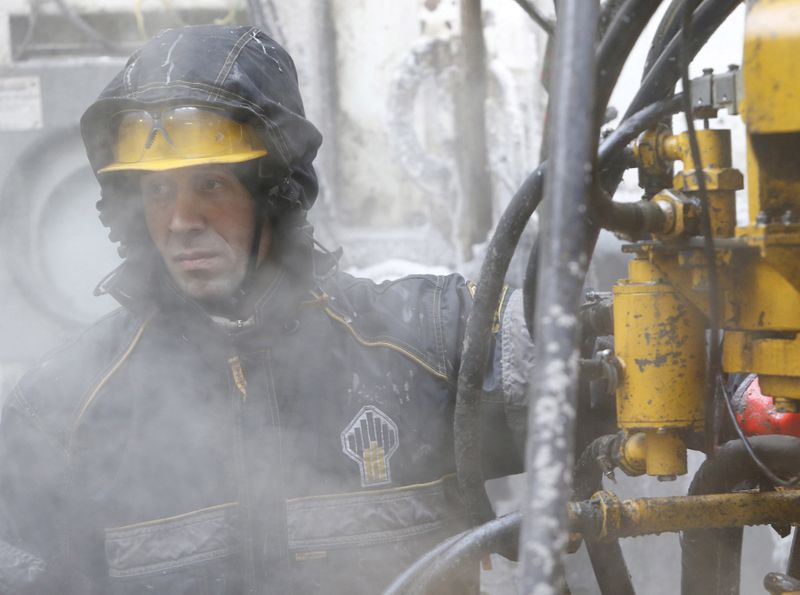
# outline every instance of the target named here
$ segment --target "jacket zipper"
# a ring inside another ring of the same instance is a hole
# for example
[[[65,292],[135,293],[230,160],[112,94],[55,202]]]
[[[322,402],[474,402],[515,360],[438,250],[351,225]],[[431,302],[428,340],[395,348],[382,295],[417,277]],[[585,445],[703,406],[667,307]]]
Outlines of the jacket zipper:
[[[247,383],[245,373],[239,357],[235,356],[228,360],[232,374],[234,382],[241,396],[242,401],[247,401]]]
[[[232,356],[228,361],[234,383],[240,398],[233,401],[236,420],[236,465],[241,513],[240,529],[243,540],[243,550],[245,558],[245,593],[253,595],[257,592],[256,585],[256,567],[254,553],[254,539],[252,533],[252,504],[250,496],[250,486],[245,469],[246,459],[242,420],[244,415],[242,408],[247,399],[247,382],[243,366],[238,356]]]

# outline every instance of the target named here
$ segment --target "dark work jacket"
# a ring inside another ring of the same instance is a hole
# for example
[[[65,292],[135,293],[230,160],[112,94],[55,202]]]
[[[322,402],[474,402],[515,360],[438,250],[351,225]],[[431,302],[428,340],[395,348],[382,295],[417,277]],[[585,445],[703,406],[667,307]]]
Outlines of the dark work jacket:
[[[406,566],[444,538],[468,525],[455,481],[452,418],[463,328],[473,298],[461,276],[416,276],[380,284],[338,273],[312,291],[296,287],[279,272],[259,300],[251,325],[222,325],[176,294],[141,314],[121,309],[107,316],[25,376],[7,400],[0,425],[0,592],[101,594],[379,593]],[[482,409],[487,471],[494,476],[519,471],[526,375],[531,347],[522,323],[519,295],[506,295],[495,324],[495,342]],[[453,592],[470,592],[463,584],[453,585]]]

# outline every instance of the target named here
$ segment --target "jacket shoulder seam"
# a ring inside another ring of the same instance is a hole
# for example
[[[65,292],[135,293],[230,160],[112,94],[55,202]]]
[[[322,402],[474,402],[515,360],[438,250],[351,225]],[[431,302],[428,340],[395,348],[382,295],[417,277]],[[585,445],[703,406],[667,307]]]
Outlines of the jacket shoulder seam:
[[[75,435],[85,414],[91,406],[102,389],[105,385],[121,367],[132,353],[139,342],[152,316],[143,321],[132,338],[124,352],[107,367],[98,382],[94,383],[93,387],[82,401],[77,414],[72,424],[67,441],[67,448],[68,454],[72,452]]]
[[[362,346],[371,348],[378,347],[385,347],[403,355],[408,359],[415,363],[436,377],[443,380],[450,382],[451,380],[447,373],[439,369],[426,361],[419,355],[414,353],[406,346],[401,345],[395,340],[389,340],[383,337],[375,338],[368,338],[364,337],[343,317],[334,311],[328,306],[321,307],[328,317],[335,321],[347,329],[351,336]]]

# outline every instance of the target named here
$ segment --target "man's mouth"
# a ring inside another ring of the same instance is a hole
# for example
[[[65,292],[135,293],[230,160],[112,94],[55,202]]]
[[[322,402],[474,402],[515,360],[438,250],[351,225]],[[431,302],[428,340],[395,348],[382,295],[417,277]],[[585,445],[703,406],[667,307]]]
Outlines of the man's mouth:
[[[219,253],[211,251],[190,251],[188,252],[181,252],[172,258],[180,270],[187,271],[203,270],[213,268],[220,257]]]

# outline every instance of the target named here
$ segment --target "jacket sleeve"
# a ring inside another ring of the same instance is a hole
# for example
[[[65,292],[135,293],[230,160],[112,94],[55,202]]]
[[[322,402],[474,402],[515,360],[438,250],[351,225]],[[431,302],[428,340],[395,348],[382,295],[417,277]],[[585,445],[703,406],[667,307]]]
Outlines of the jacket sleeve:
[[[66,503],[66,453],[57,441],[44,431],[38,420],[34,409],[17,387],[8,397],[0,421],[0,593],[47,595],[51,593],[64,592],[65,577],[58,569],[63,563],[65,544],[63,527],[69,515]],[[60,580],[61,588],[56,587]]]
[[[481,440],[484,476],[491,478],[524,472],[524,453],[527,423],[527,391],[534,364],[534,346],[524,322],[521,291],[508,291],[504,296],[494,322],[492,342],[484,378],[481,408]]]
[[[484,475],[488,478],[523,472],[524,451],[527,422],[527,391],[534,364],[534,345],[525,325],[521,290],[504,290],[500,306],[494,317],[492,338],[484,378],[481,408],[481,442],[484,459]],[[457,322],[450,319],[459,332],[454,335],[456,358],[455,369],[460,372],[460,358],[467,318],[472,308],[474,285],[467,283],[460,276],[453,276],[450,280],[450,292],[457,293],[462,308]]]
[[[495,375],[499,377],[500,391],[502,395],[506,422],[521,461],[524,453],[527,425],[527,405],[529,381],[533,373],[535,348],[525,323],[521,290],[513,290],[509,295],[500,313],[499,330],[495,337],[495,348],[492,366],[495,370]]]

